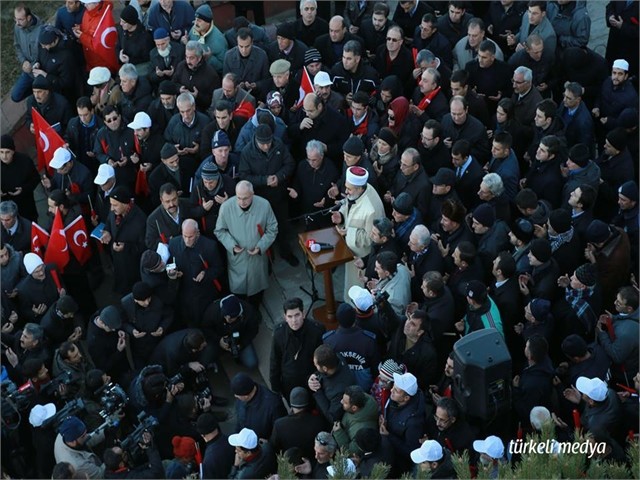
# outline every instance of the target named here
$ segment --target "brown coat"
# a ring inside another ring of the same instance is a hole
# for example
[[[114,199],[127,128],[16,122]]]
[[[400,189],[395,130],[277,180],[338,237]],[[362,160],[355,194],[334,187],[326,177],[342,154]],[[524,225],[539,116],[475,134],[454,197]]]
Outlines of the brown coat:
[[[615,229],[614,234],[605,242],[604,246],[595,253],[596,263],[598,270],[599,280],[602,290],[603,307],[607,308],[611,308],[616,297],[619,288],[629,283],[630,255],[630,244],[628,236],[623,230],[617,227],[612,226],[609,228]]]

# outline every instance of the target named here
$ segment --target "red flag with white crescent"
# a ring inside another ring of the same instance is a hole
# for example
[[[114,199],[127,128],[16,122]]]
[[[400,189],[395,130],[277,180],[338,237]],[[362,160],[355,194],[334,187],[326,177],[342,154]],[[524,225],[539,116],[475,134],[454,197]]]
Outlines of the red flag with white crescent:
[[[118,37],[114,19],[112,12],[112,6],[109,2],[93,35],[92,46],[96,55],[108,62],[104,66],[108,68],[113,72],[117,72],[119,67],[116,51],[116,45]]]
[[[301,82],[299,90],[300,96],[298,101],[296,105],[297,107],[301,106],[305,97],[309,93],[315,93],[314,87],[306,67],[303,67],[302,71],[302,75]]]
[[[57,149],[64,146],[65,142],[62,138],[51,126],[33,106],[32,108],[32,120],[34,128],[34,134],[36,143],[38,164],[37,167],[40,172],[44,171],[46,167],[50,174],[52,173],[49,164],[54,154]]]
[[[88,240],[88,233],[84,219],[80,214],[78,217],[69,224],[65,229],[65,237],[71,251],[80,264],[83,265],[91,258],[92,254]]]
[[[44,258],[44,251],[50,237],[49,233],[41,227],[36,223],[32,221],[31,234],[31,252],[37,254],[40,258]]]
[[[55,215],[50,238],[45,254],[44,263],[55,263],[59,271],[63,273],[65,267],[69,261],[69,250],[65,232],[64,224],[60,210],[58,208]]]

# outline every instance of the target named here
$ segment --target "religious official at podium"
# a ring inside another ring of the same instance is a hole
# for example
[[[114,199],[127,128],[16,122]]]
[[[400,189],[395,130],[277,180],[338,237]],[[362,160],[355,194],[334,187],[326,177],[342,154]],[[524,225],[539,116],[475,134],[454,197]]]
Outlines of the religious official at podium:
[[[344,237],[347,245],[356,257],[366,257],[372,250],[372,241],[370,237],[374,219],[385,217],[383,204],[378,194],[372,186],[367,183],[369,174],[367,170],[358,166],[348,167],[346,176],[345,189],[346,198],[343,199],[339,210],[332,213],[331,220],[336,226],[337,231]],[[352,261],[345,265],[344,299],[348,298],[347,292],[351,286],[356,285],[362,286],[362,282],[359,278],[359,272]]]

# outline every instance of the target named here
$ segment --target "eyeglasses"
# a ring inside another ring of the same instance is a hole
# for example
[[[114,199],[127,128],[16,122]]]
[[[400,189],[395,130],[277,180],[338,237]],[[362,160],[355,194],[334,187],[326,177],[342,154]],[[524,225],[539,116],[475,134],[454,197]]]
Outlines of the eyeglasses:
[[[111,123],[115,121],[120,117],[116,116],[115,117],[107,118],[105,118],[105,122],[107,123]]]
[[[386,41],[390,41],[394,43],[398,42],[402,39],[398,38],[387,37],[386,40]]]
[[[519,80],[512,79],[512,83],[513,83],[518,85],[523,84],[527,82],[523,80],[521,81],[517,81]]]

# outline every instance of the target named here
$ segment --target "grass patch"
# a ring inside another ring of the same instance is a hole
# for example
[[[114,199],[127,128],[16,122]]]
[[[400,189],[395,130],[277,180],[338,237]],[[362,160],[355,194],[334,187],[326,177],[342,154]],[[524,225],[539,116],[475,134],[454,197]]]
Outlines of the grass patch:
[[[22,2],[14,1],[7,1],[1,0],[0,5],[0,56],[1,60],[0,75],[0,92],[3,97],[8,94],[21,71],[21,67],[17,61],[14,46],[14,9],[17,4]],[[43,22],[47,23],[50,18],[53,24],[53,17],[57,9],[65,3],[57,1],[27,1],[26,3],[34,14]]]

